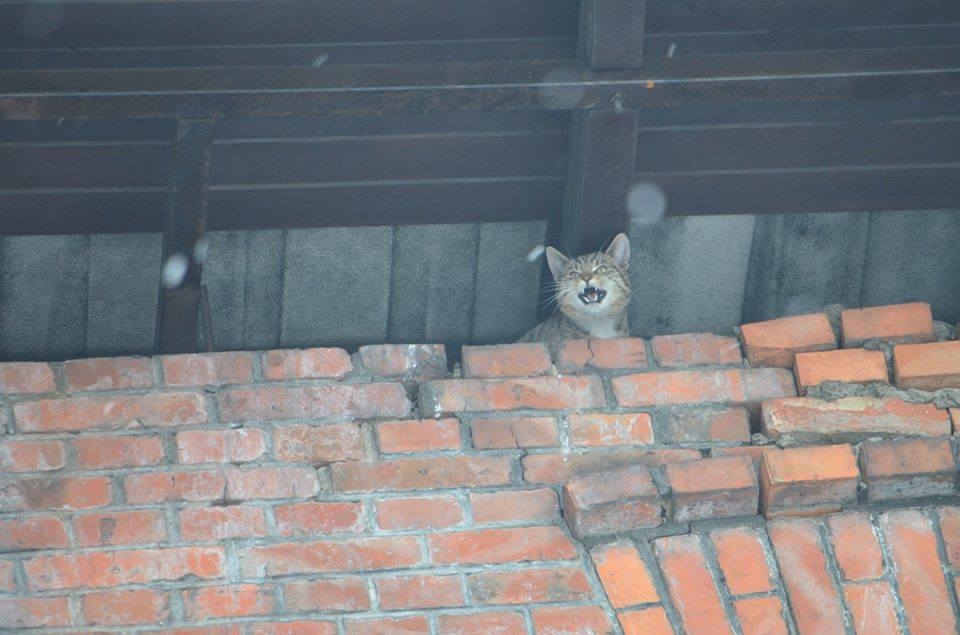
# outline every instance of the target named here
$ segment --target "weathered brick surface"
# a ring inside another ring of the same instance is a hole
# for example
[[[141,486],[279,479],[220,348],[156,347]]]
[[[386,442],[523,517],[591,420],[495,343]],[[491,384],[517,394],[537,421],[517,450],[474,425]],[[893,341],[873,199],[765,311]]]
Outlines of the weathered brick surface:
[[[856,501],[859,476],[856,460],[850,445],[833,445],[790,449],[775,453],[762,454],[760,466],[760,511],[769,518],[780,515],[801,515],[827,513],[839,510],[842,506]]]
[[[773,591],[772,573],[767,563],[766,554],[756,531],[748,528],[729,528],[712,531],[709,535],[716,551],[717,560],[730,593],[734,595],[742,595]]]
[[[572,414],[567,417],[571,442],[575,446],[587,447],[602,446],[641,445],[654,443],[654,435],[651,416],[646,413],[598,414]]]
[[[305,536],[350,533],[362,533],[365,528],[364,509],[363,503],[350,501],[310,502],[284,505],[279,505],[274,508],[276,531],[280,536]]]
[[[252,360],[249,353],[235,352],[190,354],[163,356],[161,360],[165,384],[170,386],[183,387],[248,383],[252,380]]]
[[[200,393],[172,393],[147,394],[134,396],[79,397],[21,402],[14,404],[14,416],[17,429],[22,432],[81,431],[91,429],[109,429],[174,426],[205,423],[207,419],[206,405]]]
[[[947,438],[939,439],[905,439],[881,442],[867,441],[861,446],[860,455],[861,471],[867,486],[867,496],[872,501],[915,498],[925,496],[950,495],[955,493],[957,465],[951,444]]]
[[[695,460],[701,458],[700,452],[692,449],[667,448],[651,450],[634,449],[599,452],[585,452],[530,454],[522,457],[523,479],[526,483],[545,484],[562,483],[575,476],[639,463],[655,467],[670,462]]]
[[[73,527],[77,545],[82,547],[134,545],[151,545],[165,540],[168,535],[162,510],[138,510],[114,512],[92,513],[73,516]]]
[[[846,513],[828,516],[827,520],[832,538],[832,543],[843,580],[860,581],[875,579],[881,577],[884,569],[883,558],[876,536],[866,513]]]
[[[943,388],[960,388],[960,341],[946,341],[927,344],[899,345],[894,348],[894,369],[895,381],[900,388],[914,388],[931,391]]]
[[[747,457],[725,457],[667,464],[664,469],[671,489],[672,518],[680,522],[745,515],[757,514],[759,491],[757,476],[753,463]]]
[[[62,442],[54,440],[8,440],[0,442],[0,473],[26,472],[59,470],[65,466],[65,450]]]
[[[342,579],[307,581],[296,581],[288,583],[282,587],[287,609],[297,612],[320,611],[359,611],[369,609],[371,604],[369,592],[364,579],[359,577]]]
[[[733,629],[729,626],[717,591],[708,568],[699,537],[695,535],[663,537],[653,541],[670,597],[680,616],[684,630],[691,635],[714,633],[734,633]]]
[[[479,632],[494,635],[508,635],[512,633],[525,633],[526,629],[523,616],[516,612],[504,611],[489,611],[489,612],[441,615],[438,618],[438,626],[440,631],[446,635],[468,635]]]
[[[180,432],[176,434],[177,461],[184,464],[203,463],[238,463],[254,461],[262,456],[266,451],[266,436],[263,430],[256,428],[242,428],[223,430],[196,430]]]
[[[97,435],[78,438],[73,442],[76,452],[76,463],[78,467],[90,469],[102,469],[156,465],[164,461],[164,451],[161,438],[157,436],[117,436]]]
[[[210,539],[221,540],[265,536],[269,534],[264,511],[259,508],[235,506],[228,507],[188,508],[179,511],[180,535],[187,540],[201,540]]]
[[[498,523],[541,521],[549,521],[559,518],[559,505],[556,493],[550,488],[486,493],[471,493],[469,497],[475,523]]]
[[[727,408],[719,410],[685,409],[668,413],[663,419],[660,441],[670,443],[745,442],[750,442],[750,424],[748,412],[742,408]]]
[[[49,509],[62,510],[76,510],[107,506],[112,500],[109,477],[91,477],[57,478],[47,478],[30,478],[13,480],[0,478],[0,511],[45,510]]]
[[[460,524],[463,520],[463,511],[454,496],[443,496],[408,498],[394,498],[379,500],[375,502],[377,522],[379,529],[388,531],[395,530],[438,529],[450,527]]]
[[[504,457],[477,457],[457,456],[453,457],[399,459],[375,463],[353,462],[337,463],[331,466],[334,488],[338,491],[349,492],[432,489],[458,487],[477,487],[503,485],[510,483],[511,461]]]
[[[430,561],[437,565],[501,564],[516,562],[571,559],[577,555],[574,545],[557,526],[544,526],[542,527],[500,528],[432,534],[427,539]]]
[[[647,467],[641,464],[575,477],[566,483],[563,489],[563,505],[564,515],[575,535],[582,537],[610,534],[659,525],[661,521],[661,503],[659,494]]]
[[[676,366],[741,364],[742,360],[740,344],[735,338],[715,335],[710,333],[698,333],[694,334],[668,335],[654,336],[651,341],[654,354],[660,366],[670,367]]]
[[[0,551],[13,551],[64,548],[68,546],[68,539],[63,521],[54,517],[32,517],[20,519],[0,519]]]
[[[886,359],[883,351],[862,349],[841,349],[832,351],[798,353],[795,358],[794,370],[799,394],[804,395],[808,389],[826,381],[837,381],[866,384],[873,382],[888,383]]]
[[[623,611],[618,614],[618,619],[625,635],[674,635],[676,631],[671,625],[670,619],[662,607],[657,606],[652,608],[637,610]]]
[[[621,338],[615,339],[571,340],[563,342],[559,350],[557,365],[560,372],[569,373],[639,369],[645,369],[648,364],[645,342],[639,338]]]
[[[193,620],[261,615],[269,614],[273,608],[273,599],[268,587],[262,587],[252,584],[240,584],[225,586],[212,586],[182,591],[182,597],[187,617]]]
[[[326,540],[310,542],[283,543],[261,546],[252,546],[239,549],[237,554],[242,575],[250,577],[279,576],[301,573],[348,572],[382,570],[415,566],[423,561],[418,539],[412,536],[388,537],[367,537],[344,540]]]
[[[843,590],[844,596],[851,613],[851,619],[857,633],[867,633],[879,635],[899,635],[901,631],[897,615],[896,601],[891,584],[886,580],[859,585],[846,585]]]
[[[747,358],[752,366],[772,366],[792,369],[794,362],[794,356],[801,352],[830,350],[837,348],[836,339],[826,314],[816,313],[742,325],[741,333]]]
[[[87,624],[97,626],[118,626],[123,625],[154,624],[166,621],[169,615],[169,600],[167,594],[148,589],[137,589],[135,590],[94,592],[83,596],[82,605],[84,619]]]
[[[742,369],[654,372],[616,377],[611,381],[616,402],[623,407],[642,407],[708,403],[755,404],[771,399],[794,396],[796,392],[792,374],[783,369]]]
[[[841,324],[843,347],[859,347],[868,339],[879,339],[892,342],[907,343],[932,342],[935,338],[933,321],[929,303],[909,303],[858,309],[846,309],[841,312]]]
[[[466,602],[461,584],[460,575],[438,575],[436,576],[413,576],[380,578],[375,581],[381,607],[388,610],[417,609],[463,606]]]
[[[352,423],[318,425],[317,426],[294,424],[275,428],[273,442],[275,456],[282,461],[296,462],[329,463],[360,460],[364,457],[363,441],[359,425]]]
[[[462,363],[463,377],[475,378],[519,377],[546,374],[550,372],[552,364],[549,352],[543,343],[519,343],[494,346],[463,346]]]
[[[25,597],[21,598],[0,598],[0,627],[14,629],[38,627],[56,627],[69,626],[71,621],[68,601],[68,597]]]
[[[264,353],[262,360],[264,379],[273,381],[291,379],[341,379],[354,369],[349,355],[345,350],[337,348],[311,348],[299,350],[275,350]]]
[[[741,625],[744,635],[788,635],[789,631],[783,616],[783,607],[779,598],[772,596],[742,599],[734,602],[734,611]]]
[[[364,368],[370,372],[373,376],[422,381],[441,378],[448,375],[446,354],[444,345],[419,344],[379,345],[360,346],[358,355]]]
[[[226,389],[217,394],[222,421],[229,422],[273,420],[336,418],[341,419],[384,417],[404,417],[410,412],[411,406],[401,383],[372,383],[345,385],[326,385],[307,387],[275,387]]]
[[[550,567],[548,568],[530,568],[513,571],[489,571],[466,575],[466,583],[472,597],[481,604],[528,604],[542,602],[567,602],[588,600],[593,596],[588,580],[580,567]]]
[[[50,392],[55,390],[55,380],[53,371],[49,364],[33,362],[6,362],[0,364],[0,394],[8,395],[13,394],[29,394]]]
[[[620,542],[595,548],[590,553],[594,565],[611,605],[616,609],[636,605],[659,602],[660,598],[647,565],[634,545],[628,542]]]
[[[503,417],[474,419],[470,424],[473,446],[478,449],[497,449],[539,447],[554,447],[559,445],[556,419],[552,417]]]
[[[108,390],[150,388],[153,384],[151,359],[135,357],[120,357],[116,358],[101,358],[67,361],[62,365],[68,391],[75,392],[90,390]]]
[[[437,420],[390,421],[379,423],[376,429],[379,448],[382,453],[425,452],[440,450],[452,450],[459,449],[461,441],[459,422],[455,419],[449,418]]]
[[[592,605],[582,605],[570,607],[548,607],[536,608],[531,611],[535,633],[556,634],[573,632],[592,633],[607,633],[612,632],[612,623],[601,607]]]
[[[453,413],[528,409],[549,410],[571,410],[575,411],[603,407],[605,400],[602,383],[597,376],[578,376],[574,377],[544,377],[490,380],[469,379],[432,381],[422,384],[419,389],[419,402],[422,414],[436,416]]]

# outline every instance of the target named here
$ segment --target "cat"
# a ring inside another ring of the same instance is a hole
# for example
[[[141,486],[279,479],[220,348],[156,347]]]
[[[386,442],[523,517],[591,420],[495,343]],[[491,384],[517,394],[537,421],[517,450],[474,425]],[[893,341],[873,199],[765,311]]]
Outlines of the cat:
[[[517,341],[523,342],[544,342],[555,347],[563,340],[596,338],[603,339],[628,337],[627,310],[631,293],[628,272],[630,249],[627,234],[619,233],[605,250],[569,258],[550,246],[546,248],[547,262],[555,281],[556,292],[553,298],[559,310],[554,315],[532,328]]]

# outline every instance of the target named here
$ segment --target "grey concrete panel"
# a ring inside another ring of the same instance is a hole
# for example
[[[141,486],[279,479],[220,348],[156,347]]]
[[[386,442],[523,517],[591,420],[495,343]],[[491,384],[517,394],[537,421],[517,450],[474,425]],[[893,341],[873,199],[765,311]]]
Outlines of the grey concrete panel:
[[[91,236],[88,294],[88,309],[86,334],[87,354],[93,356],[103,356],[136,353],[151,353],[154,343],[161,262],[162,234],[151,234],[97,235]]]
[[[537,304],[543,256],[531,263],[527,258],[532,250],[545,242],[546,221],[534,222],[485,223],[480,225],[480,236],[473,339],[479,343],[495,343],[512,342],[535,325],[537,317]]]
[[[445,224],[441,225],[407,226],[396,228],[394,260],[393,265],[389,333],[389,341],[399,343],[421,342],[434,343],[449,343],[471,339],[474,288],[477,264],[478,227],[474,224]]]
[[[817,311],[830,304],[839,303],[845,306],[859,306],[866,254],[869,213],[862,212],[845,213],[764,215],[757,218],[743,308],[743,322],[750,322]]]
[[[389,227],[307,229],[287,231],[282,314],[281,345],[286,347],[318,345],[352,346],[386,341],[393,230]]]
[[[866,272],[863,286],[862,305],[869,306],[916,301],[930,302],[935,318],[953,323],[960,321],[960,210],[931,211],[877,212],[871,213]]]
[[[20,236],[0,238],[0,359],[44,360],[84,357],[86,346],[87,282],[90,238],[81,236]]]
[[[630,227],[631,259],[630,263],[632,295],[630,314],[631,334],[648,337],[659,334],[705,331],[728,334],[740,321],[744,290],[755,218],[749,215],[718,216],[667,217],[655,221],[633,220]]]

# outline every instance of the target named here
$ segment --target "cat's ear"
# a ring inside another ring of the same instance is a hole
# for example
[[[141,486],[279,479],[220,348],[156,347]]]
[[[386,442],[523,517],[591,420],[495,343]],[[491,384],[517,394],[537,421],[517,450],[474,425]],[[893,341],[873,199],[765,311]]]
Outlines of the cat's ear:
[[[558,250],[548,246],[545,251],[548,265],[555,279],[559,280],[563,270],[569,261],[569,259],[563,255]]]
[[[627,268],[630,256],[630,246],[628,236],[624,233],[619,233],[612,241],[610,245],[604,253],[612,259],[616,265],[622,268]]]

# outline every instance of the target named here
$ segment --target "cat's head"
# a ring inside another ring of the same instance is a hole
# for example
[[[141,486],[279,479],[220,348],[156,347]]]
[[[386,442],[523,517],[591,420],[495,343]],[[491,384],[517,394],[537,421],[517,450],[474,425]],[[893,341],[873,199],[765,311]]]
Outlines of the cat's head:
[[[628,237],[623,233],[619,233],[605,250],[583,255],[576,258],[567,258],[551,246],[546,249],[547,261],[556,283],[556,303],[564,314],[575,319],[601,318],[618,314],[626,308],[630,297],[630,284],[628,272],[630,249]]]

